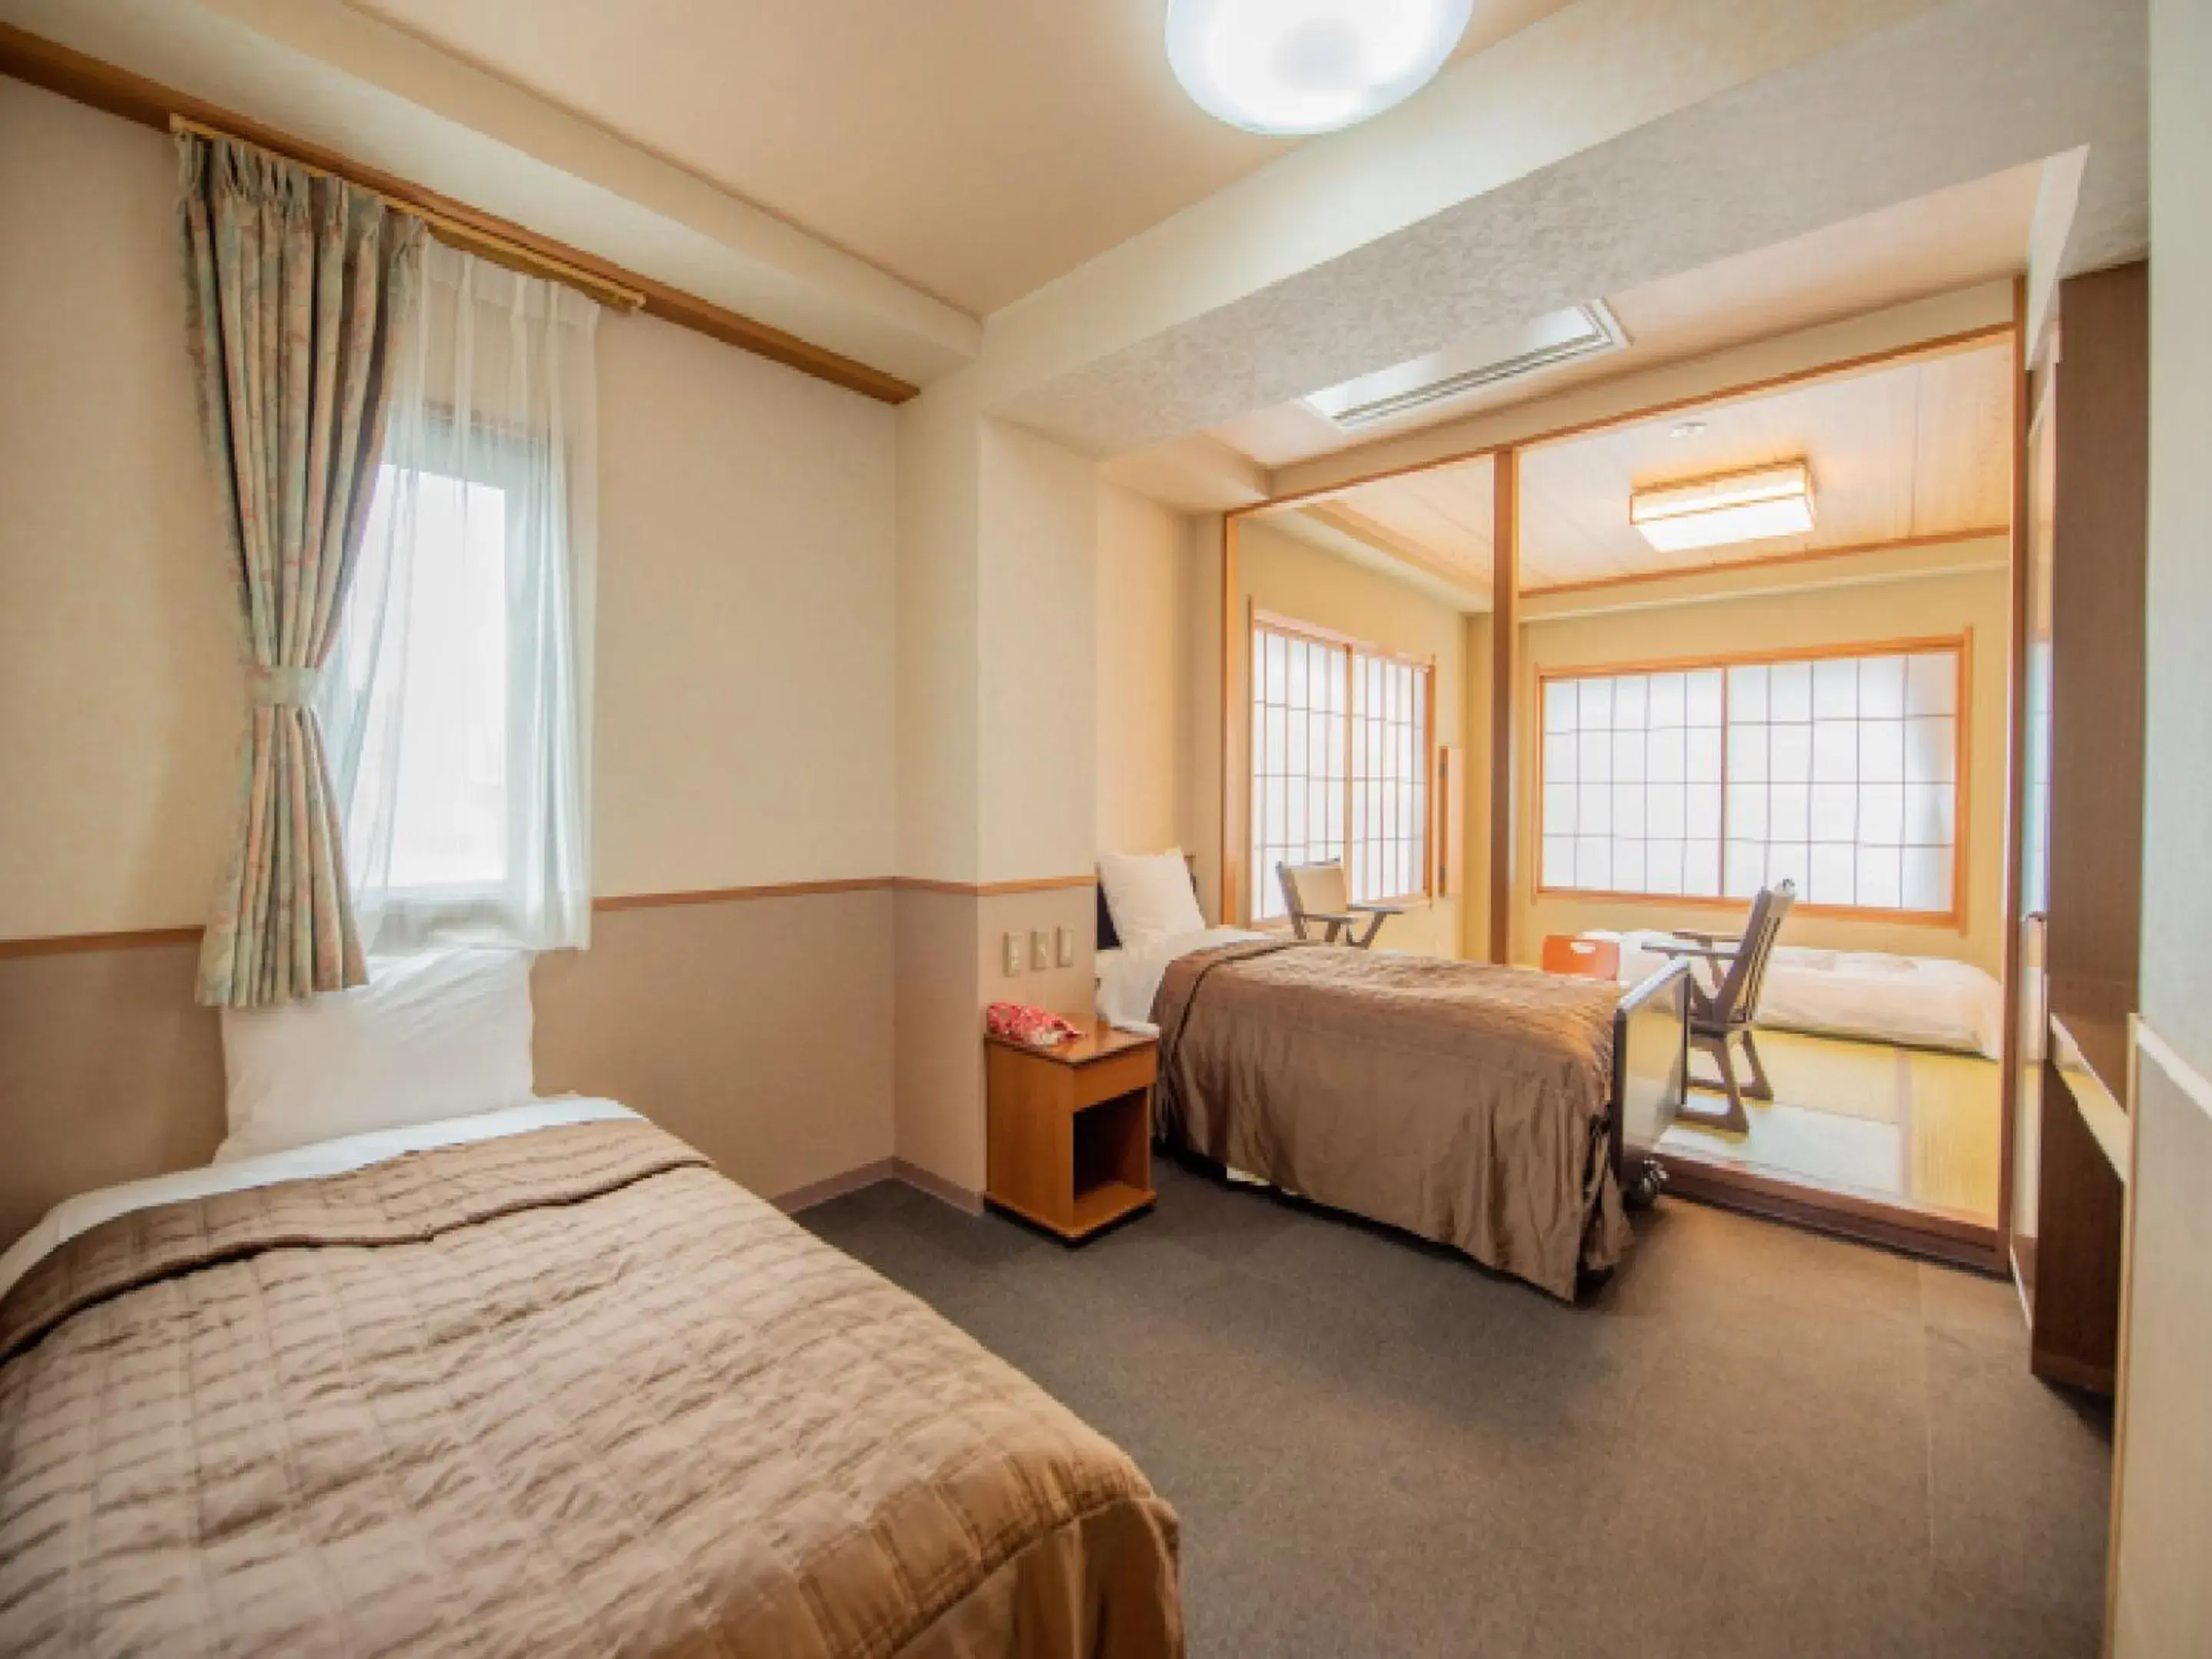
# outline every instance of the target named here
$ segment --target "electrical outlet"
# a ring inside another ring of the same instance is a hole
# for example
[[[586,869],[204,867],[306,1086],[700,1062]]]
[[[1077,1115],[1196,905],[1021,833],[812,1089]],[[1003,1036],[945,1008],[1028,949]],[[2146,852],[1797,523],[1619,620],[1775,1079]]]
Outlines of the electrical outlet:
[[[1003,948],[1003,971],[1007,977],[1020,976],[1024,968],[1023,935],[1018,932],[1010,931],[1004,935]]]
[[[1032,932],[1030,954],[1032,968],[1041,971],[1051,968],[1053,946],[1051,934],[1046,929],[1036,929]]]
[[[1072,967],[1075,959],[1075,939],[1073,928],[1062,926],[1057,929],[1056,945],[1056,963],[1060,967]]]

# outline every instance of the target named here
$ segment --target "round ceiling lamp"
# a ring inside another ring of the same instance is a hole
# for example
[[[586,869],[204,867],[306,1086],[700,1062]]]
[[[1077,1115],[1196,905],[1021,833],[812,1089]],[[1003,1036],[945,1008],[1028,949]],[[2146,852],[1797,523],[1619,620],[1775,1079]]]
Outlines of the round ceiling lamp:
[[[1417,91],[1441,69],[1467,28],[1474,0],[1170,0],[1165,33],[1170,65],[1187,92],[1206,112],[1227,124],[1266,135],[1307,135],[1341,129],[1379,113]]]

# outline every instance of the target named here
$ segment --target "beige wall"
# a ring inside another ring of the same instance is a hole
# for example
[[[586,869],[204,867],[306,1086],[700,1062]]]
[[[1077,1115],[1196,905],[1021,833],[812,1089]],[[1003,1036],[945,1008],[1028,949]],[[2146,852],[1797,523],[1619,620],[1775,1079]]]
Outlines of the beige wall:
[[[10,531],[0,546],[0,939],[179,926],[201,918],[228,847],[241,713],[234,614],[182,342],[171,148],[157,133],[0,78],[0,353],[9,394],[0,401],[0,477]],[[599,331],[601,480],[594,780],[594,890],[623,894],[890,874],[893,869],[895,436],[888,408],[664,323],[610,313]]]
[[[1535,791],[1540,720],[1536,677],[1546,669],[1595,667],[1753,651],[1864,644],[1972,632],[1972,673],[1967,803],[1968,872],[1965,927],[1794,915],[1788,937],[1794,944],[1956,957],[1998,974],[2002,960],[2001,896],[2009,592],[2005,569],[1994,564],[1972,572],[1602,613],[1525,625],[1519,702],[1523,712],[1517,790],[1515,959],[1536,961],[1545,936],[1595,927],[1692,927],[1713,925],[1716,908],[1658,901],[1565,899],[1534,895]]]
[[[1247,519],[1240,526],[1237,562],[1240,594],[1245,605],[1352,635],[1402,654],[1434,660],[1436,671],[1435,702],[1438,744],[1465,747],[1465,665],[1467,635],[1464,617],[1413,587],[1291,538],[1260,519]],[[1456,897],[1433,899],[1386,923],[1377,943],[1397,949],[1455,957],[1462,951],[1461,903]],[[1250,883],[1273,873],[1247,871],[1248,895]]]
[[[985,420],[981,435],[980,610],[978,864],[973,878],[984,883],[1054,878],[1087,872],[1096,853],[1096,705],[1097,485],[1093,464],[1018,427]]]
[[[1190,733],[1182,715],[1191,660],[1188,635],[1194,622],[1185,602],[1188,520],[1148,498],[1103,484],[1097,491],[1096,763],[1097,845],[1102,850],[1150,852],[1186,841],[1193,828],[1185,802]]]
[[[599,334],[600,553],[597,627],[593,880],[597,892],[624,895],[890,874],[895,867],[894,415],[889,408],[654,319],[608,315]]]
[[[2212,886],[2207,878],[2212,823],[2212,660],[2204,651],[2206,618],[2212,614],[2212,508],[2203,490],[2205,457],[2212,453],[2212,330],[2203,301],[2212,280],[2212,206],[2204,186],[2203,157],[2212,151],[2212,10],[2197,0],[2152,0],[2151,414],[2142,1017],[2129,1252],[2128,1320],[2121,1361],[2112,1654],[2122,1659],[2212,1652],[2212,1577],[2204,1571],[2212,1526],[2212,1410],[2207,1407],[2212,1346]]]
[[[981,422],[942,396],[923,395],[896,410],[896,605],[897,872],[931,879],[973,882],[979,862],[977,794],[981,737],[976,710],[983,665],[979,595],[982,576],[975,550],[980,520]]]
[[[945,1196],[980,1195],[988,1181],[981,1010],[991,1001],[1006,999],[1087,1018],[1094,998],[1093,940],[1096,889],[1086,884],[1024,892],[982,893],[902,888],[896,894],[896,1150],[898,1160]],[[1062,926],[1073,930],[1078,946],[1073,963],[1009,975],[1003,969],[1003,938],[1010,931],[1027,939],[1039,928],[1054,936]]]
[[[143,128],[0,78],[0,1237],[68,1193],[204,1160],[221,1127],[220,1062],[213,1015],[191,1006],[191,945],[10,956],[7,940],[196,925],[228,849],[242,710],[232,606],[184,349],[169,143]],[[600,536],[594,761],[595,891],[632,895],[891,876],[896,860],[895,416],[885,407],[658,321],[609,314],[600,331]],[[694,1139],[741,1179],[773,1195],[892,1156],[893,902],[876,891],[601,914],[592,951],[550,957],[538,969],[540,1086],[611,1091]]]
[[[211,899],[234,808],[235,748],[244,703],[235,659],[237,628],[184,344],[172,150],[161,137],[9,79],[0,79],[0,934],[4,939],[196,924]]]
[[[1097,710],[1099,484],[1091,463],[1025,430],[987,418],[957,376],[905,404],[897,412],[897,871],[907,882],[895,910],[897,994],[894,1148],[903,1166],[941,1191],[974,1194],[985,1183],[981,1039],[984,1005],[1001,994],[1082,1015],[1090,1010],[1093,893],[1087,884],[1007,894],[1005,887],[1087,880],[1098,842]],[[1076,930],[1078,965],[999,983],[1000,914],[1036,911]]]
[[[1194,854],[1202,910],[1210,921],[1220,921],[1220,859],[1223,812],[1221,681],[1223,579],[1224,521],[1221,514],[1207,514],[1192,518],[1181,586],[1181,608],[1186,622],[1183,645],[1184,670],[1178,706],[1183,736],[1182,799],[1187,818],[1184,849]]]

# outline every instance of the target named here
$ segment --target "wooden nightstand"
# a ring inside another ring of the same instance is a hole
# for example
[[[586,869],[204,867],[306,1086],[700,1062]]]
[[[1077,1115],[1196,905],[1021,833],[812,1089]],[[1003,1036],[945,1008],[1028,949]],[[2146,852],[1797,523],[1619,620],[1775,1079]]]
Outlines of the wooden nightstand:
[[[1073,1243],[1155,1202],[1150,1171],[1151,1092],[1157,1072],[1158,1041],[1095,1024],[1086,1035],[1052,1049],[1041,1049],[987,1036],[988,1138],[987,1197],[993,1202]]]

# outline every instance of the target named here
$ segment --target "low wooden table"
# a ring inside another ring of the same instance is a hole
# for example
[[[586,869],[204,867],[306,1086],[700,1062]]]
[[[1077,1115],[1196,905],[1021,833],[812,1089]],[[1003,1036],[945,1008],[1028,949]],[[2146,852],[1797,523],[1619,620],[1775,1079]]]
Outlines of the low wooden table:
[[[1070,1241],[1079,1241],[1155,1202],[1150,1169],[1151,1093],[1157,1073],[1158,1039],[1115,1030],[1103,1024],[1071,1020],[1086,1034],[1049,1050],[987,1036],[988,1145],[987,1196],[991,1202]]]

